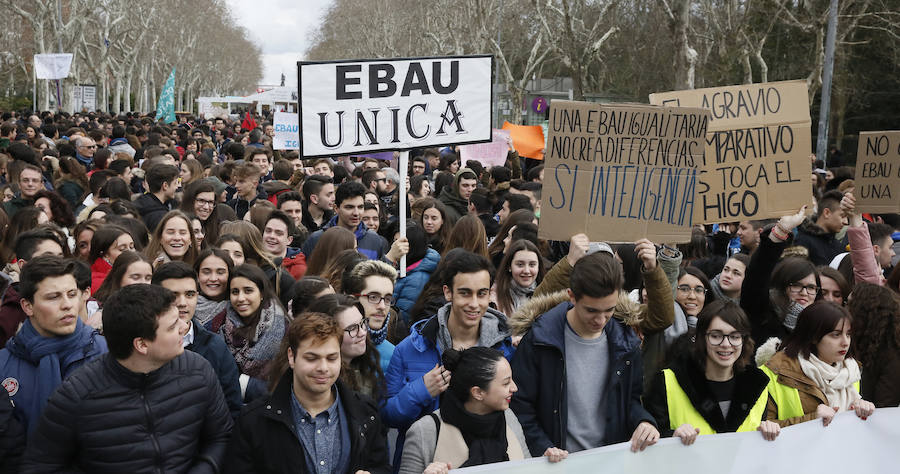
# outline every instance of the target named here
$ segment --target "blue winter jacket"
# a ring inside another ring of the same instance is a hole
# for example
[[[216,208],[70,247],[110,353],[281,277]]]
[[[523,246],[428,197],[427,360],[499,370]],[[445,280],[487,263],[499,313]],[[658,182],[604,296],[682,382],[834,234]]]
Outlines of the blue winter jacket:
[[[387,241],[383,237],[372,231],[368,230],[364,223],[360,222],[354,233],[357,240],[357,250],[371,260],[380,260],[388,251],[390,247]],[[318,241],[326,230],[337,225],[337,215],[335,215],[319,230],[311,234],[304,243],[301,251],[309,259]]]
[[[520,342],[512,362],[513,378],[518,388],[510,405],[522,427],[531,453],[543,453],[549,446],[566,449],[567,431],[567,400],[565,354],[565,342],[566,314],[573,305],[566,300],[535,319],[530,329]],[[607,423],[605,445],[628,441],[639,422],[646,421],[656,426],[656,421],[641,405],[643,382],[641,341],[634,331],[617,318],[611,318],[605,327],[609,348],[609,368],[605,412]]]
[[[420,417],[439,408],[439,398],[429,395],[422,376],[441,363],[441,354],[436,342],[442,321],[446,321],[452,304],[448,303],[439,310],[438,314],[414,324],[409,335],[396,346],[385,376],[387,388],[387,397],[382,403],[381,409],[382,419],[386,425],[399,429],[394,465],[398,467],[407,428]],[[510,359],[515,351],[510,335],[505,315],[489,307],[482,320],[482,331],[489,330],[491,334],[485,344],[502,352],[506,358]]]
[[[440,260],[440,254],[436,251],[429,248],[425,256],[416,267],[408,271],[406,277],[398,279],[394,287],[394,299],[402,317],[407,326],[409,326],[410,317],[409,312],[415,303],[431,275],[435,270]]]
[[[29,433],[34,428],[50,395],[67,377],[84,364],[108,352],[106,340],[97,331],[79,320],[73,334],[60,338],[46,338],[38,335],[28,319],[14,337],[8,341],[6,349],[0,350],[0,380],[14,402],[16,415]],[[50,356],[46,355],[50,347],[57,347],[58,369],[51,366]],[[58,370],[58,378],[50,379]],[[41,367],[42,360],[46,366]]]

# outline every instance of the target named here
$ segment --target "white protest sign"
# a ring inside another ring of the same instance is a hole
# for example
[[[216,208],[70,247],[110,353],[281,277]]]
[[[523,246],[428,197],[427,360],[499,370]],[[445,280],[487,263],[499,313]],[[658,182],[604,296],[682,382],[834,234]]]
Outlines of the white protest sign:
[[[34,55],[34,66],[37,79],[63,79],[68,77],[74,55],[70,53],[62,53],[60,54],[38,54]]]
[[[295,113],[281,112],[275,112],[274,117],[274,134],[272,145],[274,150],[294,150],[299,149],[298,136],[298,115]]]
[[[339,155],[430,146],[485,142],[491,140],[492,55],[448,57],[322,62],[298,62],[300,96],[300,150],[303,157]]]
[[[878,473],[895,472],[900,462],[900,408],[880,408],[864,422],[851,412],[844,412],[836,416],[828,427],[824,427],[819,419],[784,428],[775,441],[765,441],[759,432],[733,433],[699,436],[692,446],[683,446],[678,438],[667,438],[641,452],[635,453],[630,452],[630,443],[622,443],[572,454],[561,462],[552,465],[544,458],[538,457],[525,460],[491,464],[462,469],[454,469],[454,473],[467,474],[481,472],[520,474],[589,473],[622,474],[663,473],[720,474],[754,474],[789,471],[795,474],[807,473],[815,474]]]
[[[501,166],[505,164],[507,157],[511,140],[509,130],[493,129],[491,142],[477,144],[465,145],[460,146],[460,155],[462,164],[470,160],[474,160],[486,166]]]

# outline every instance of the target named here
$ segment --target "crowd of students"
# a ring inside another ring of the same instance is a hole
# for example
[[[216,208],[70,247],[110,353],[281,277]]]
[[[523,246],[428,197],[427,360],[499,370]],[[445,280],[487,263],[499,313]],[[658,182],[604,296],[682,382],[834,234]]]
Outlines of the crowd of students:
[[[3,114],[0,126],[0,171],[4,200],[0,218],[3,289],[0,315],[0,379],[8,395],[0,404],[0,472],[363,472],[444,473],[451,469],[538,456],[562,463],[569,453],[626,441],[636,453],[671,435],[690,446],[703,434],[754,431],[775,442],[782,427],[817,419],[827,426],[838,412],[853,411],[864,420],[879,407],[900,406],[900,268],[895,255],[900,216],[858,213],[848,169],[812,170],[815,207],[776,219],[696,226],[690,244],[641,241],[613,246],[577,233],[566,243],[538,238],[543,166],[510,150],[505,167],[460,162],[456,147],[413,150],[407,177],[399,174],[394,161],[347,157],[304,160],[295,152],[272,150],[273,124],[249,114],[237,120],[186,117],[169,126],[136,114]],[[407,206],[407,231],[400,236],[400,206]]]

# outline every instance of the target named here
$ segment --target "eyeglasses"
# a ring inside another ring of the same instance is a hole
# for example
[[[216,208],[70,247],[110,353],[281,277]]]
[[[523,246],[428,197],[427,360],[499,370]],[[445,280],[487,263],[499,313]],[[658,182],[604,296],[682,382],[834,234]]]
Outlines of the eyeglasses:
[[[200,199],[196,199],[195,202],[198,205],[202,207],[212,207],[215,205],[215,201]]]
[[[394,302],[392,295],[388,294],[382,296],[375,293],[370,293],[368,294],[355,294],[356,297],[365,297],[370,304],[376,305],[383,301],[389,306]]]
[[[365,317],[359,322],[346,327],[344,330],[351,337],[358,337],[366,333],[368,327],[368,323],[369,319]]]
[[[789,289],[791,293],[798,294],[805,291],[807,294],[814,295],[818,293],[821,288],[815,285],[802,285],[798,283],[793,283],[788,285],[788,289]]]
[[[720,346],[727,337],[730,345],[734,346],[738,346],[742,344],[743,339],[743,335],[740,333],[734,333],[726,335],[720,332],[716,331],[706,332],[707,341],[714,346]]]
[[[680,285],[676,288],[679,293],[684,294],[688,294],[692,292],[697,296],[704,296],[707,292],[706,288],[702,286],[691,287],[688,285]]]
[[[83,146],[79,146],[79,148],[84,148],[95,149],[99,147],[96,145],[81,145]]]

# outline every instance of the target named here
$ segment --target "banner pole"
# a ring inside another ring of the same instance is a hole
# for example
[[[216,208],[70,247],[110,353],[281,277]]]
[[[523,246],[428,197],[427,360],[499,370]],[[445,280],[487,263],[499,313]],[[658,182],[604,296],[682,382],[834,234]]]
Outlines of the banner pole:
[[[406,238],[407,201],[406,178],[408,175],[408,167],[409,149],[405,149],[400,152],[399,161],[399,171],[400,177],[398,191],[398,201],[400,225],[400,231],[401,238]],[[405,254],[400,258],[400,278],[406,277],[406,265],[407,259]]]

